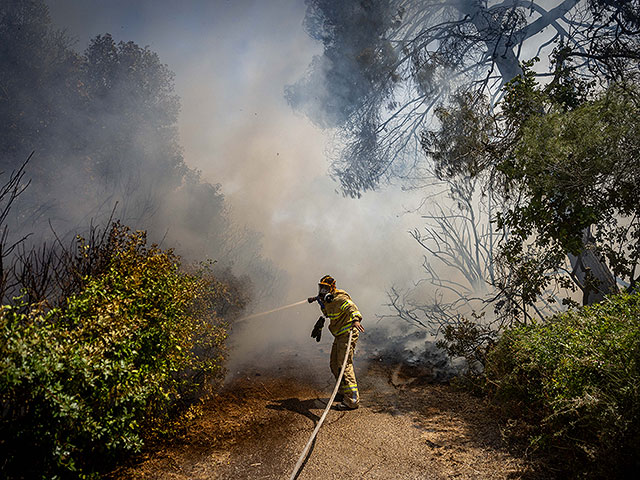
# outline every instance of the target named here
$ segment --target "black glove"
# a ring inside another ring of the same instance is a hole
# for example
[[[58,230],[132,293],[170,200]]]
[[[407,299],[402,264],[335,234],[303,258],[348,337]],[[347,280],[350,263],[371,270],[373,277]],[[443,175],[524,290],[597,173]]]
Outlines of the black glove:
[[[321,315],[315,324],[311,334],[311,337],[316,339],[317,342],[320,342],[322,330],[324,326],[325,320]]]

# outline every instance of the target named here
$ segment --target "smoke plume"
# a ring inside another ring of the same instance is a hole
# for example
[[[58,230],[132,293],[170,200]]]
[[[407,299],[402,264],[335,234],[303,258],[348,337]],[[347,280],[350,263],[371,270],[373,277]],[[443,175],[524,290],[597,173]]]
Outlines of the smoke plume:
[[[164,220],[152,228],[156,237],[197,259],[207,255],[232,266],[237,274],[247,274],[262,298],[251,310],[256,312],[298,301],[316,293],[318,279],[327,273],[335,277],[339,287],[348,291],[362,312],[366,329],[384,328],[389,319],[377,323],[377,315],[388,313],[386,291],[392,283],[403,287],[419,276],[420,250],[408,233],[416,219],[404,212],[418,203],[419,195],[393,187],[353,200],[336,193],[337,184],[327,176],[327,150],[331,133],[320,130],[307,119],[293,113],[284,96],[284,88],[303,76],[313,56],[321,53],[321,46],[308,36],[303,25],[305,10],[304,2],[202,1],[160,3],[151,1],[123,2],[48,0],[53,27],[65,30],[75,52],[83,52],[97,35],[111,34],[115,43],[131,41],[157,54],[160,62],[175,74],[172,79],[181,107],[175,123],[181,168],[189,170],[181,178],[181,186],[168,192],[161,179],[150,179],[148,170],[142,167],[135,177],[158,188],[149,190],[162,199],[162,210],[153,213]],[[231,336],[239,359],[277,345],[301,351],[328,347],[328,331],[318,346],[308,336],[320,312],[316,305],[306,305],[238,325]],[[71,125],[61,137],[68,141],[82,135]],[[95,199],[103,199],[102,193],[95,191]]]

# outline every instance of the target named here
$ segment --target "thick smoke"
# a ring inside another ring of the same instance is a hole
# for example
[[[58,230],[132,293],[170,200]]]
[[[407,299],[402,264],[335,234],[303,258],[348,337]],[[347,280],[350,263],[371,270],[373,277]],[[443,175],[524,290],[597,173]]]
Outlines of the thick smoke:
[[[97,33],[111,32],[116,40],[132,40],[139,45],[148,45],[175,74],[175,90],[182,104],[178,125],[185,164],[202,172],[199,180],[193,194],[217,198],[224,195],[224,216],[233,227],[222,224],[209,230],[214,233],[231,231],[229,249],[219,256],[250,275],[255,289],[263,291],[263,301],[252,307],[255,312],[298,301],[316,293],[318,278],[329,273],[351,294],[364,316],[368,331],[394,323],[386,319],[377,324],[377,315],[388,313],[386,291],[392,283],[402,286],[419,275],[420,249],[406,232],[414,226],[415,218],[401,213],[416,204],[418,196],[393,188],[355,200],[336,194],[337,185],[327,175],[327,135],[306,119],[294,114],[284,98],[283,87],[302,77],[311,58],[322,50],[304,31],[305,4],[286,1],[185,2],[168,6],[149,1],[129,2],[78,2],[52,0],[48,3],[57,26],[66,26],[81,51]],[[330,348],[330,335],[327,331],[318,345],[308,336],[320,312],[316,305],[305,305],[259,318],[235,326],[232,337],[237,359],[244,359],[263,350],[289,349],[302,353]],[[186,198],[171,200],[168,221],[200,225],[216,219],[217,208],[194,210]],[[168,232],[179,251],[188,248],[200,255],[210,242],[199,230],[171,227]],[[272,273],[282,269],[288,282]],[[363,346],[368,342],[366,333],[360,341]]]
[[[116,40],[108,33],[93,36],[83,51],[78,50],[62,25],[53,25],[44,2],[33,0],[7,2],[0,9],[0,83],[2,87],[0,113],[3,129],[0,145],[0,162],[5,173],[16,170],[33,151],[24,176],[32,182],[15,203],[7,220],[13,240],[29,236],[24,245],[27,249],[55,236],[65,243],[70,242],[75,234],[83,234],[90,224],[105,226],[111,217],[133,228],[147,230],[150,240],[176,249],[186,262],[215,258],[220,272],[232,266],[235,273],[249,276],[263,284],[276,285],[284,279],[284,274],[263,257],[256,234],[233,221],[220,186],[202,178],[201,174],[185,162],[178,134],[180,101],[174,87],[174,73],[150,48],[144,48],[131,41]],[[272,293],[274,289],[261,287],[250,292],[258,299]]]
[[[365,99],[376,93],[379,84],[384,84],[389,89],[393,88],[394,78],[387,73],[397,61],[394,51],[384,40],[384,34],[391,27],[396,13],[388,1],[356,2],[346,2],[330,0],[309,1],[304,24],[310,36],[325,46],[323,55],[314,56],[307,76],[286,87],[285,94],[288,102],[296,109],[303,112],[318,125],[325,128],[343,125],[353,113],[362,109]]]

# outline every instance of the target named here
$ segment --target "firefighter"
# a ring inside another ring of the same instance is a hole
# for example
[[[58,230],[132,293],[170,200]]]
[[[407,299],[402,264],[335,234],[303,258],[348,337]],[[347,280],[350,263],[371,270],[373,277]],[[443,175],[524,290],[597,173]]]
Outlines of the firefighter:
[[[311,336],[319,342],[326,317],[330,320],[329,329],[334,336],[330,359],[330,367],[334,377],[338,378],[346,352],[349,350],[348,358],[344,374],[340,385],[341,403],[335,407],[339,410],[353,410],[359,407],[359,394],[353,364],[353,357],[359,333],[365,332],[361,324],[362,317],[357,307],[347,292],[337,289],[335,280],[330,275],[324,275],[318,285],[319,289],[318,296],[310,298],[309,302],[315,301],[319,303],[324,317],[320,317],[314,327]],[[349,345],[349,332],[353,328],[351,343]]]

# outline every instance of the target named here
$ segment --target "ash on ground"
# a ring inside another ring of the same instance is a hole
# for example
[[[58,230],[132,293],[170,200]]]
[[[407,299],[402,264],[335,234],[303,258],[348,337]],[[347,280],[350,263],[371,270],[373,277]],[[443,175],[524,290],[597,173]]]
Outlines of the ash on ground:
[[[361,358],[365,358],[371,363],[381,363],[388,366],[395,366],[392,382],[395,386],[400,386],[419,383],[447,383],[455,377],[461,375],[467,368],[466,361],[462,358],[451,359],[444,350],[438,347],[434,338],[425,331],[418,331],[393,335],[383,329],[372,329],[367,332],[366,341],[361,342],[358,347]]]

